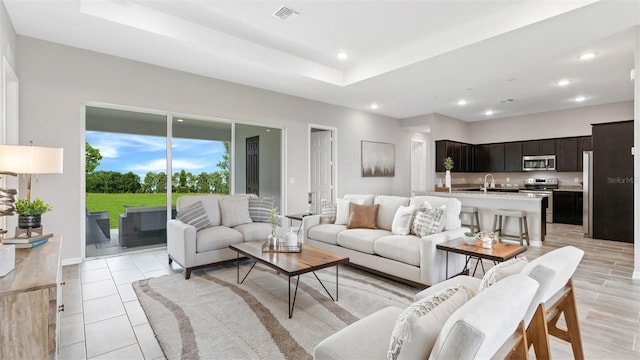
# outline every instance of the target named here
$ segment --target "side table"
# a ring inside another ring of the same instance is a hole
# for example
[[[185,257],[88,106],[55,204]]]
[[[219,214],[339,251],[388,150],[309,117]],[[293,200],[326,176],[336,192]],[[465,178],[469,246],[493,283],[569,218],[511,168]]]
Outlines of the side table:
[[[458,239],[450,240],[436,245],[437,249],[442,250],[446,252],[446,277],[448,280],[448,256],[449,252],[465,255],[466,259],[465,265],[463,272],[468,271],[468,265],[471,258],[476,258],[482,265],[482,259],[492,260],[494,263],[503,262],[523,253],[527,250],[526,246],[510,244],[500,242],[494,243],[492,249],[487,249],[478,244],[474,245],[469,245],[465,244],[463,238]],[[477,263],[474,271],[474,275],[477,268]]]
[[[289,219],[289,223],[291,230],[293,227],[293,220],[299,221],[300,223],[298,229],[296,233],[299,236],[300,231],[302,227],[303,222],[302,221],[305,216],[315,215],[311,213],[299,213],[297,214],[288,214],[284,216]]]

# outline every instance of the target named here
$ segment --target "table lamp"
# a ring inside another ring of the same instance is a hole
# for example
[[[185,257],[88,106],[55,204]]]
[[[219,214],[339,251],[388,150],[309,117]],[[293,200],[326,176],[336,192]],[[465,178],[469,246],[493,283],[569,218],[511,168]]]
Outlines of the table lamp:
[[[25,199],[29,202],[31,201],[31,174],[58,174],[63,172],[63,149],[50,147],[34,146],[29,141],[29,145],[0,145],[0,171],[26,175],[27,183]],[[28,229],[26,234],[30,235],[30,229]]]

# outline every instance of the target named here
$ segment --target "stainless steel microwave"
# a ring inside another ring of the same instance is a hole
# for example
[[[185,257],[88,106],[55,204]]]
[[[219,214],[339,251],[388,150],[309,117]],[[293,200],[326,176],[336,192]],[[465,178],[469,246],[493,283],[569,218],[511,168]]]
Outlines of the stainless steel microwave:
[[[556,155],[542,155],[540,156],[523,156],[522,163],[522,170],[525,171],[556,170]]]

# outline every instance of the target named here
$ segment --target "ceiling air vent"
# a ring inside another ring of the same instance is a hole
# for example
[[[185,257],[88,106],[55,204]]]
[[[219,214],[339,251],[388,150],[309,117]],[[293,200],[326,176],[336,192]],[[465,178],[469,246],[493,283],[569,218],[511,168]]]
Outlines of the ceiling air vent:
[[[272,15],[284,21],[289,22],[296,18],[300,14],[296,10],[283,6]]]

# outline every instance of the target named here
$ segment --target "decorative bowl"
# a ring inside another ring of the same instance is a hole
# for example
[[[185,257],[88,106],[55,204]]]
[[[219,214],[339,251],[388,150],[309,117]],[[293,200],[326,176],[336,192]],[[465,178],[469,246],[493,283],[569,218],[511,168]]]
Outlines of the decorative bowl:
[[[475,245],[476,243],[476,238],[475,236],[469,237],[471,236],[464,236],[463,239],[464,243],[468,245]]]

